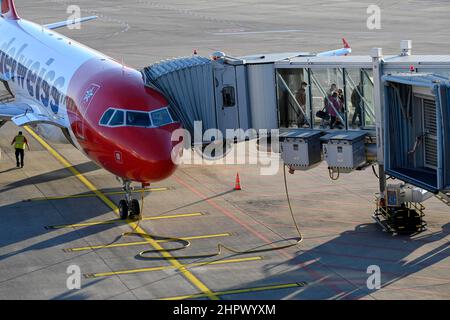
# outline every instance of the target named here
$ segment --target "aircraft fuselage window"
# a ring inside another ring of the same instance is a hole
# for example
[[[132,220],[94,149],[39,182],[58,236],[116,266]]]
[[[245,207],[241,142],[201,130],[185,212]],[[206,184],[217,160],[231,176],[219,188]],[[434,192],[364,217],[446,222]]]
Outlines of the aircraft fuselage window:
[[[167,109],[159,109],[161,110],[153,111],[151,114],[152,121],[154,126],[158,127],[163,126],[169,124],[173,122],[171,117]]]
[[[109,126],[120,126],[124,124],[124,112],[117,109],[111,120],[109,124]]]
[[[148,113],[140,112],[127,111],[126,116],[126,125],[129,126],[151,127],[150,117]]]

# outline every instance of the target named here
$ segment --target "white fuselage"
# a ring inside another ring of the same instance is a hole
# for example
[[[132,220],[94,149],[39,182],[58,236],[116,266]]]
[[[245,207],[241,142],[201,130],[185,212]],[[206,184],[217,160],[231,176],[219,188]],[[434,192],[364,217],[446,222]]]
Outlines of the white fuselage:
[[[66,97],[69,84],[77,70],[85,63],[92,59],[112,59],[58,33],[36,24],[25,20],[9,20],[0,18],[0,79],[6,80],[14,95],[17,103],[25,103],[32,107],[34,113],[44,115],[53,121],[59,127],[67,128],[71,132],[66,105]],[[44,131],[48,131],[51,126],[47,125]],[[57,127],[53,129],[60,131]]]

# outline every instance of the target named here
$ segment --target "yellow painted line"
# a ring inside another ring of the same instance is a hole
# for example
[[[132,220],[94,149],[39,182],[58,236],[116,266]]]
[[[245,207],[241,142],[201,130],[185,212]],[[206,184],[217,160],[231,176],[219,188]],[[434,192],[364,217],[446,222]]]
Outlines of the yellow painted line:
[[[85,274],[84,276],[87,278],[94,278],[111,276],[131,274],[159,271],[174,269],[179,269],[173,265],[171,266],[164,266],[144,268],[127,270],[116,271],[100,273]],[[236,259],[220,260],[209,262],[202,262],[183,265],[184,268],[188,268],[205,266],[220,265],[226,264],[247,262],[256,261],[262,260],[262,257],[258,256],[254,256],[256,257],[238,258]],[[208,293],[204,293],[206,297],[209,297]],[[211,292],[215,297],[215,293]]]
[[[74,195],[64,196],[42,197],[23,200],[26,202],[42,201],[57,200],[72,199],[85,198],[92,197],[96,197],[98,196],[94,193],[90,193],[86,194]],[[144,192],[150,193],[151,192],[160,192],[169,190],[169,188],[162,187],[160,188],[155,188],[145,189]],[[122,195],[126,193],[123,191],[115,191],[113,192],[104,192],[105,195]],[[141,193],[142,191],[140,190],[134,190],[133,193]]]
[[[107,248],[125,247],[132,246],[136,246],[149,244],[145,241],[138,241],[136,242],[132,242],[112,244],[100,245],[91,246],[83,247],[71,248],[63,249],[63,251],[68,252],[75,252],[91,250]],[[222,233],[220,234],[215,234],[198,236],[182,237],[179,239],[184,240],[193,240],[206,239],[231,236],[231,234],[229,233]],[[157,240],[158,243],[165,243],[170,242],[170,240]]]
[[[98,198],[102,200],[107,206],[111,208],[116,215],[119,216],[119,209],[111,200],[100,191],[85,177],[54,149],[34,132],[30,127],[24,125],[24,129],[31,135],[53,156],[76,177],[91,191],[96,194]],[[178,261],[158,243],[154,239],[147,237],[144,239],[156,250],[160,251],[161,256],[168,260],[174,268],[178,269],[186,279],[203,293],[207,295],[209,299],[216,300],[220,300],[204,283],[188,270],[187,270],[185,266]],[[147,233],[135,222],[127,222],[130,227],[136,232],[141,233]]]
[[[305,282],[299,282],[297,283],[293,283],[277,285],[257,287],[231,290],[225,291],[219,291],[213,292],[218,296],[238,294],[247,293],[259,292],[264,291],[278,290],[292,288],[303,287],[308,284]],[[203,298],[206,296],[203,294],[194,294],[192,295],[178,296],[159,299],[157,300],[181,300],[190,299]]]
[[[52,226],[46,226],[45,229],[55,229],[70,228],[83,227],[100,225],[111,224],[117,224],[115,223],[124,224],[128,224],[135,221],[131,220],[112,219],[113,220],[99,221],[95,221],[82,223],[62,225]],[[200,212],[193,212],[195,213],[190,213],[170,215],[158,216],[148,217],[144,217],[141,221],[161,220],[165,219],[169,219],[182,218],[200,216],[205,215]]]

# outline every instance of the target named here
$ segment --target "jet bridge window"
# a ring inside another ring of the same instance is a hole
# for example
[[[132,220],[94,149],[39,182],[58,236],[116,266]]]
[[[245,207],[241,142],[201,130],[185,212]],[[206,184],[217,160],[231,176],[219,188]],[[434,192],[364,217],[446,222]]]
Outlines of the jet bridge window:
[[[127,111],[126,116],[126,125],[129,126],[147,127],[151,126],[150,118],[149,114],[145,112]]]
[[[173,121],[171,117],[167,108],[166,108],[155,111],[154,110],[151,114],[151,118],[154,126],[158,127],[166,125],[172,123]]]
[[[222,91],[223,103],[223,107],[231,107],[235,106],[236,103],[235,98],[235,88],[232,86],[225,86]]]
[[[326,129],[349,129],[370,128],[374,126],[375,122],[375,115],[373,99],[373,77],[372,70],[361,68],[331,68],[317,67],[310,69],[309,75],[310,75],[312,111],[313,123],[315,128]]]
[[[343,68],[319,68],[317,69],[310,69],[310,81],[311,85],[313,120],[314,128],[325,129],[346,129],[346,107],[344,89],[344,83]]]
[[[372,70],[356,68],[358,69],[344,69],[345,79],[346,96],[348,109],[348,125],[350,129],[363,128],[367,128],[374,127],[375,123],[375,112],[373,98],[373,75]]]
[[[310,127],[309,89],[306,69],[300,68],[292,68],[287,69],[277,69],[277,94],[279,118],[279,128],[303,128]]]

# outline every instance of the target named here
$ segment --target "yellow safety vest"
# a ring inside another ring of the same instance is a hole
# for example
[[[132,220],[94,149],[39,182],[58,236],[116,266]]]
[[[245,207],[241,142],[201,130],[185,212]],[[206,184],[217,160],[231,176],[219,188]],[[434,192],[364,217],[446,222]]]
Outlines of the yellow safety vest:
[[[25,138],[26,137],[22,136],[19,135],[15,137],[15,148],[18,149],[23,149],[24,151],[25,147]]]

